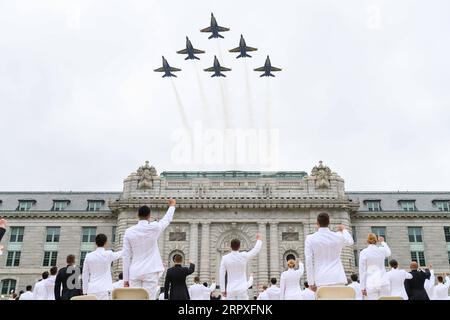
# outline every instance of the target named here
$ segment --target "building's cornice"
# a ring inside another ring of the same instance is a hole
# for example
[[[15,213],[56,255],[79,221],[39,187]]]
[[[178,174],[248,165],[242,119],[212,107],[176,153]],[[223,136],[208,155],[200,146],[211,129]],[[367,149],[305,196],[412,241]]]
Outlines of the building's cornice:
[[[359,203],[344,199],[339,199],[327,197],[300,197],[296,198],[268,197],[214,197],[210,198],[194,197],[177,198],[177,208],[184,209],[276,209],[313,208],[338,208],[351,211],[356,211],[359,207]],[[154,209],[162,209],[167,207],[167,202],[168,198],[156,197],[140,197],[111,201],[108,204],[109,208],[115,212],[130,209],[135,209],[145,204]]]
[[[66,211],[1,211],[0,214],[2,218],[9,219],[43,219],[47,218],[56,219],[95,219],[109,219],[117,217],[115,213],[111,211],[71,211]]]
[[[351,213],[351,220],[366,220],[389,219],[450,219],[450,213],[442,211],[381,211],[359,211]]]

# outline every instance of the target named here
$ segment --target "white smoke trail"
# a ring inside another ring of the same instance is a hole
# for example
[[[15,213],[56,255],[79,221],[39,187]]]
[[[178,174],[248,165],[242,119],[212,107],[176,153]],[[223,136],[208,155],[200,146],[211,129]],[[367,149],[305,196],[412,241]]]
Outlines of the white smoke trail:
[[[210,121],[209,112],[207,101],[207,100],[199,72],[197,64],[194,63],[194,67],[197,80],[198,84],[200,97],[201,99],[202,107],[202,111],[203,117],[205,120],[205,122],[209,122]]]
[[[229,128],[230,124],[229,123],[229,114],[228,107],[225,94],[225,91],[223,79],[219,79],[219,83],[221,94],[223,110],[223,114],[224,124],[225,129]]]
[[[189,134],[191,131],[187,118],[185,111],[185,109],[183,105],[179,94],[174,82],[172,78],[170,78],[173,90],[174,90],[175,95],[181,118],[183,125],[188,132]]]
[[[245,65],[245,70],[246,90],[246,96],[248,111],[248,118],[249,124],[251,128],[254,128],[254,118],[253,114],[252,95],[250,83],[248,66],[247,61],[248,60],[244,59]]]
[[[267,132],[270,133],[271,127],[271,102],[270,83],[270,78],[266,76],[266,99],[265,108],[266,126]],[[271,137],[269,133],[268,138],[268,151],[271,152],[272,150],[272,146]]]

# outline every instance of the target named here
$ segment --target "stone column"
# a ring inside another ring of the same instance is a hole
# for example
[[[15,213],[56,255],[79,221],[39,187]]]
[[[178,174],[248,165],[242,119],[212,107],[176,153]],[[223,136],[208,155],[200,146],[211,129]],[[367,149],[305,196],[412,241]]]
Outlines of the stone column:
[[[202,228],[201,237],[201,247],[200,268],[200,278],[203,283],[205,281],[210,282],[210,224],[209,222],[205,222],[201,224]]]
[[[270,278],[274,277],[278,279],[279,281],[280,273],[280,260],[281,260],[279,252],[279,242],[278,227],[278,223],[276,222],[270,222],[270,253],[269,257],[270,263]]]
[[[190,225],[190,238],[189,253],[189,257],[190,261],[196,264],[196,270],[195,274],[198,275],[199,273],[199,269],[198,271],[199,266],[198,251],[198,222],[191,222]]]
[[[267,250],[268,240],[266,236],[266,222],[258,222],[258,232],[262,237],[263,245],[262,243],[262,248],[257,257],[258,261],[258,274],[255,278],[254,288],[256,293],[260,289],[256,286],[265,285],[268,283],[268,269]]]

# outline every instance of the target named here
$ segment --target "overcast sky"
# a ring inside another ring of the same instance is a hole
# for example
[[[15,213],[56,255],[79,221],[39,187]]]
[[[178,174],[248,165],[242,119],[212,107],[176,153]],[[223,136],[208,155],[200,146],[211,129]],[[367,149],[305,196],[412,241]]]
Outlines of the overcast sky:
[[[295,170],[308,172],[321,159],[345,179],[347,190],[450,190],[450,34],[450,1],[374,0],[210,1],[124,1],[0,0],[0,190],[100,190],[121,190],[123,179],[148,159],[159,172],[171,170]],[[221,141],[212,139],[226,124],[237,132],[258,133],[258,144],[267,145],[264,135],[271,129],[272,161],[263,155],[255,162],[208,161],[198,155],[218,147]],[[181,157],[183,141],[178,134],[187,124],[191,129],[195,127],[199,137],[206,145],[193,145],[197,158]],[[211,11],[215,14],[219,24],[232,29],[223,33],[225,39],[207,40],[208,34],[198,32],[209,25]],[[244,35],[248,45],[258,48],[251,59],[236,59],[228,50],[237,46],[240,34]],[[184,48],[186,35],[190,37],[195,47],[206,51],[199,61],[187,61],[175,52]],[[225,79],[212,78],[201,70],[212,65],[214,54],[225,67],[232,68]],[[171,65],[183,69],[175,80],[163,78],[152,70],[160,67],[163,54]],[[274,66],[282,68],[275,78],[260,78],[253,68],[262,66],[268,53]]]

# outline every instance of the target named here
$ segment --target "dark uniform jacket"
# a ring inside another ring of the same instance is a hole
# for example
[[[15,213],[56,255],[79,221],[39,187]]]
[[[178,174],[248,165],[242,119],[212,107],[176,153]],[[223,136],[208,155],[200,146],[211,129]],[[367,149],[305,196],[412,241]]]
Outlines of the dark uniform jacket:
[[[195,271],[195,265],[191,263],[189,267],[184,267],[178,264],[168,269],[166,274],[165,283],[164,295],[166,300],[190,300],[188,289],[186,283],[186,277],[191,274]]]

